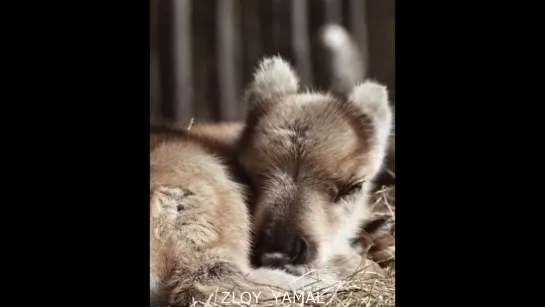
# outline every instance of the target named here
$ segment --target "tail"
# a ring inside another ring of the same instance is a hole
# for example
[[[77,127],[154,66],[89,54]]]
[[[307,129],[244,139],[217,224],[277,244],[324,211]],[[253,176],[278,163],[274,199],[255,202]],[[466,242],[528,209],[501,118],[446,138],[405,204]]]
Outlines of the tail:
[[[367,67],[365,60],[357,43],[346,29],[338,24],[331,23],[326,25],[321,29],[319,38],[320,42],[320,46],[324,49],[325,54],[328,59],[328,70],[330,77],[329,88],[331,92],[339,95],[346,96],[353,87],[358,83],[363,82],[366,77]]]

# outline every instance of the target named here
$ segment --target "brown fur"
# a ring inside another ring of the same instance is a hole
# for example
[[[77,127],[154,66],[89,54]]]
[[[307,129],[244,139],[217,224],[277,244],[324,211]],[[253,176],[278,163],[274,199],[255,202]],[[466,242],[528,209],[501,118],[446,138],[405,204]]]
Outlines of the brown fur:
[[[225,157],[229,157],[232,155],[234,147],[244,125],[242,122],[231,122],[227,123],[199,123],[186,127],[181,127],[174,125],[164,127],[158,126],[154,126],[150,128],[150,150],[160,142],[169,138],[191,138],[205,146],[214,152],[218,152]],[[192,133],[186,133],[183,131],[189,131]]]
[[[205,301],[212,295],[226,291],[239,295],[243,291],[255,291],[261,293],[260,299],[273,299],[277,294],[271,292],[271,287],[279,291],[289,291],[304,286],[323,287],[332,283],[326,279],[351,275],[361,264],[357,258],[346,257],[335,258],[318,272],[306,276],[296,281],[294,276],[280,270],[264,269],[252,269],[248,260],[251,244],[250,227],[250,217],[243,198],[244,188],[233,180],[225,160],[233,154],[229,152],[230,143],[229,134],[218,126],[195,127],[188,131],[180,131],[166,136],[158,134],[150,153],[150,305],[167,304],[173,306],[186,306],[194,300]],[[315,277],[319,273],[323,281],[315,284]]]
[[[236,144],[243,130],[244,126],[243,122],[230,122],[226,123],[198,123],[185,127],[177,125],[171,125],[165,126],[153,125],[150,130],[150,149],[154,148],[159,143],[169,139],[176,139],[183,140],[188,139],[196,141],[209,150],[221,156],[228,166],[231,173],[236,180],[241,183],[247,183],[248,179],[239,170],[234,156]],[[394,239],[391,235],[382,231],[382,228],[370,229],[362,227],[360,236],[356,243],[359,249],[366,252],[367,258],[382,264],[391,259]],[[253,114],[248,117],[254,119],[260,118],[258,114]],[[253,126],[249,126],[246,132],[256,125],[252,119]],[[394,147],[390,141],[389,148]],[[187,133],[188,129],[192,133]]]

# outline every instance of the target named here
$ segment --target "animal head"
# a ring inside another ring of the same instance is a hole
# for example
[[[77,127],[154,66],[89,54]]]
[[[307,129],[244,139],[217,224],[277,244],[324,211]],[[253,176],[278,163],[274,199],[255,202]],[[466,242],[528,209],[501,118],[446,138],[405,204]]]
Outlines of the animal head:
[[[288,268],[315,263],[322,264],[328,261],[334,254],[349,246],[350,239],[357,235],[361,222],[368,216],[367,195],[371,181],[381,168],[392,120],[386,87],[371,80],[355,85],[345,99],[319,92],[300,92],[298,78],[289,64],[280,57],[266,58],[260,63],[246,92],[246,102],[248,106],[247,122],[239,143],[239,163],[254,185],[255,195],[252,207],[254,226],[254,261],[255,265]]]

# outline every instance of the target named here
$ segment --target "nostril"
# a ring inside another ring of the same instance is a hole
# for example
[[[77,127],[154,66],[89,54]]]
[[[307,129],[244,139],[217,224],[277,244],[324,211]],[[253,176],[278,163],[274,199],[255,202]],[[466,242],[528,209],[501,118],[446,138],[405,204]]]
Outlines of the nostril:
[[[294,256],[291,260],[293,264],[296,264],[300,262],[303,263],[307,255],[309,247],[308,241],[303,237],[301,237],[295,241],[294,252],[293,254]]]

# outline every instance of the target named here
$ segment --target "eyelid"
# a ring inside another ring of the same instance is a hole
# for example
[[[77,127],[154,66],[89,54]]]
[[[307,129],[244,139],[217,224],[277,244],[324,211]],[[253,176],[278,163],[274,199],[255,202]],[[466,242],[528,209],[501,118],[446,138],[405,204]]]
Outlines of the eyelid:
[[[350,185],[348,186],[351,187],[352,187],[356,185],[365,183],[367,181],[366,178],[364,178],[362,179],[354,182]]]
[[[359,181],[355,183],[348,187],[348,190],[351,191],[356,188],[361,189],[363,185],[363,181]]]
[[[361,180],[357,181],[350,184],[339,184],[332,186],[331,191],[335,192],[333,194],[335,198],[335,202],[337,202],[343,198],[344,197],[351,193],[351,189],[360,184],[362,185],[366,182],[366,178]]]

